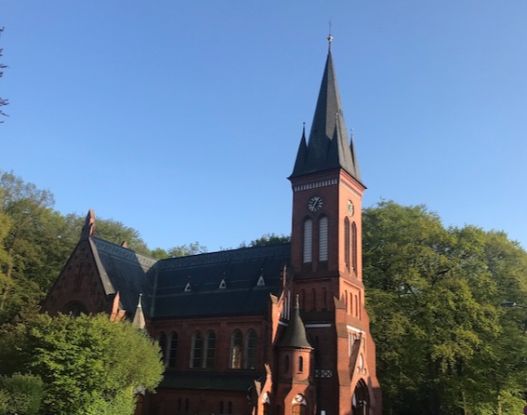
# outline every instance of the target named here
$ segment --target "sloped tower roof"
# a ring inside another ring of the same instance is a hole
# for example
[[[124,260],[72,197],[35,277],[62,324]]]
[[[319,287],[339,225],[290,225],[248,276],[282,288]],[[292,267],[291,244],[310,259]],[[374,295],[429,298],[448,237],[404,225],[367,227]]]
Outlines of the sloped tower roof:
[[[355,178],[360,181],[360,172],[353,145],[349,138],[344,119],[339,91],[335,74],[331,50],[328,53],[321,85],[308,141],[306,143],[305,132],[303,134],[298,151],[294,168],[291,178],[326,170],[342,168]]]
[[[297,294],[296,298],[295,305],[292,316],[287,327],[283,336],[279,344],[281,347],[300,348],[305,348],[312,349],[312,347],[307,339],[305,327],[300,315],[298,296]]]

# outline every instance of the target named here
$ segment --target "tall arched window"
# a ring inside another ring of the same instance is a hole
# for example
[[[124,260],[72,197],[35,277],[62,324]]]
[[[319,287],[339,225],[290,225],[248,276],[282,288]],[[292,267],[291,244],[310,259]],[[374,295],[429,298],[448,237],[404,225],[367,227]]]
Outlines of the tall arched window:
[[[346,217],[344,221],[344,257],[346,266],[349,271],[350,267],[350,223],[348,218]]]
[[[235,329],[231,336],[230,361],[230,368],[235,369],[241,369],[243,360],[243,336],[240,329]]]
[[[215,360],[216,337],[215,332],[211,330],[209,330],[207,334],[206,351],[205,368],[209,369],[214,368]]]
[[[177,347],[178,341],[178,335],[176,332],[172,332],[170,338],[170,345],[168,361],[168,366],[171,368],[177,367],[176,366]]]
[[[257,351],[257,336],[254,330],[250,329],[247,334],[247,340],[246,338],[247,343],[246,354],[246,363],[245,367],[248,369],[256,369]]]
[[[298,359],[298,372],[303,372],[303,358],[301,355]]]
[[[356,222],[353,222],[352,227],[352,265],[353,269],[357,274],[357,254],[358,256],[357,247],[358,249],[357,242],[357,227],[355,223]]]
[[[167,337],[165,333],[163,332],[161,332],[159,336],[159,345],[161,349],[162,355],[162,359],[163,365],[166,365],[167,355]]]
[[[201,368],[203,364],[203,338],[201,332],[198,331],[193,335],[192,340],[191,358],[190,367],[192,368]]]
[[[323,262],[328,260],[328,217],[324,216],[319,219],[319,262]]]
[[[313,226],[313,221],[309,218],[304,221],[304,229],[303,252],[303,263],[312,263],[312,248]]]

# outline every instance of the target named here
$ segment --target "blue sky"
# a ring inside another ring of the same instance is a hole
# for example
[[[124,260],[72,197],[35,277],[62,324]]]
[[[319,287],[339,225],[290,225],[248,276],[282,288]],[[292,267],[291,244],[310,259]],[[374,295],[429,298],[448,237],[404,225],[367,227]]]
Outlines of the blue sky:
[[[440,215],[446,225],[461,226],[468,224],[504,231],[527,248],[526,204],[527,112],[527,4],[524,0],[492,1],[487,0],[269,1],[183,1],[95,0],[80,2],[68,0],[0,0],[0,25],[6,28],[0,42],[8,69],[0,83],[0,96],[10,98],[9,117],[0,128],[0,167],[54,192],[58,211],[82,213],[93,207],[99,217],[116,219],[139,230],[149,246],[165,248],[197,240],[210,250],[235,246],[269,232],[288,234],[291,220],[291,189],[286,179],[292,169],[303,121],[310,127],[324,64],[328,21],[332,19],[334,60],[348,128],[353,128],[363,179],[368,188],[364,205],[370,206],[385,198],[407,205],[423,204]]]

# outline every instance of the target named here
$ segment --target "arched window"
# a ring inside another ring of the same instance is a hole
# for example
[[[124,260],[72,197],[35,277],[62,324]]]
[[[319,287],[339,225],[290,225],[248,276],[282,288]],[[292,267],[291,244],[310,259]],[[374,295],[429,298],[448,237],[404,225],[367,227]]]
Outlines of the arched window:
[[[176,332],[172,332],[170,338],[170,345],[168,361],[168,366],[171,368],[177,367],[176,366],[177,347],[178,341],[178,335]]]
[[[163,332],[161,332],[159,336],[159,345],[161,349],[162,355],[162,359],[163,365],[166,365],[167,353],[167,337],[165,333]]]
[[[241,369],[243,360],[243,337],[241,332],[239,329],[235,329],[231,336],[230,359],[230,368],[235,369]]]
[[[328,260],[328,217],[324,216],[319,219],[319,262],[323,262]]]
[[[289,355],[285,355],[284,360],[284,373],[287,373],[289,370]]]
[[[357,248],[358,250],[357,241],[357,227],[355,223],[356,222],[353,222],[352,227],[352,267],[356,274],[357,272],[357,254],[358,256]]]
[[[312,245],[313,227],[313,223],[311,219],[306,219],[304,222],[304,229],[303,252],[303,263],[312,263]]]
[[[206,353],[205,368],[209,369],[214,368],[215,359],[216,337],[215,332],[211,330],[207,332]]]
[[[312,310],[315,311],[316,311],[317,307],[316,294],[316,290],[314,287],[312,290]]]
[[[303,362],[304,364],[303,360],[303,357],[301,356],[299,357],[298,358],[298,372],[303,372],[303,365],[304,367]]]
[[[349,271],[350,268],[350,223],[348,218],[346,217],[344,221],[344,257],[346,266]]]
[[[246,354],[246,363],[245,367],[248,369],[256,369],[257,351],[257,336],[254,330],[250,329],[247,334],[247,340],[246,338],[247,343]]]
[[[359,292],[358,305],[358,315],[359,319],[362,319],[362,294],[363,293]]]
[[[191,355],[190,368],[201,368],[203,364],[203,338],[201,332],[197,331],[192,338],[192,344]]]

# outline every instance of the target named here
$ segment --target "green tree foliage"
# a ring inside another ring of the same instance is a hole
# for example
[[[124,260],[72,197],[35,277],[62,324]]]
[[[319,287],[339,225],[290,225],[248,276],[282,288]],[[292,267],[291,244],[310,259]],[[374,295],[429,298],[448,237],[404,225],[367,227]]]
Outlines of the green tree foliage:
[[[257,247],[275,245],[286,243],[290,242],[290,236],[284,235],[278,235],[273,233],[269,233],[263,235],[257,239],[253,240],[247,244],[246,242],[242,242],[239,247],[241,248],[250,247]]]
[[[34,184],[26,182],[9,172],[0,172],[0,324],[10,320],[20,313],[34,313],[38,308],[38,304],[56,279],[79,238],[84,218],[75,214],[63,215],[53,209],[54,199],[50,191],[38,189]],[[114,220],[96,219],[96,235],[118,244],[126,240],[129,247],[144,255],[150,255],[150,252],[136,230]]]
[[[169,257],[176,257],[192,255],[203,253],[207,251],[206,247],[197,242],[198,241],[187,244],[179,245],[169,249],[168,254]]]
[[[250,242],[249,245],[250,247],[254,247],[274,245],[290,242],[290,237],[285,235],[279,235],[272,233],[268,233],[270,234],[265,234],[261,236],[261,237]]]
[[[30,375],[15,374],[11,376],[0,376],[0,415],[36,415],[40,409],[43,396],[43,381],[38,377]]]
[[[17,346],[15,350],[0,355],[0,369],[13,368],[37,375],[44,381],[44,396],[42,404],[42,412],[57,415],[129,415],[133,413],[135,401],[135,392],[140,389],[153,390],[161,380],[163,369],[158,345],[127,322],[111,323],[106,315],[76,317],[60,315],[56,317],[38,315],[30,320],[4,329],[4,333],[16,338]],[[5,352],[6,343],[2,342],[0,350]],[[5,360],[11,358],[11,363]]]
[[[383,202],[379,206],[365,210],[363,218],[363,237],[364,273],[367,286],[368,306],[379,358],[378,371],[383,389],[386,408],[393,414],[493,414],[520,413],[523,406],[521,393],[527,389],[525,357],[527,351],[527,342],[522,323],[527,317],[524,310],[506,310],[499,306],[506,299],[520,300],[527,298],[527,253],[501,233],[483,231],[472,226],[445,229],[438,218],[423,207],[404,207],[391,202]]]

